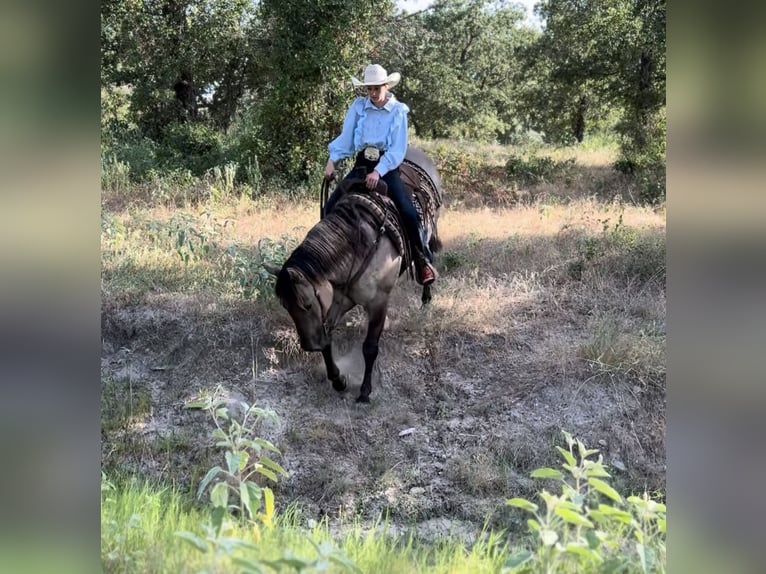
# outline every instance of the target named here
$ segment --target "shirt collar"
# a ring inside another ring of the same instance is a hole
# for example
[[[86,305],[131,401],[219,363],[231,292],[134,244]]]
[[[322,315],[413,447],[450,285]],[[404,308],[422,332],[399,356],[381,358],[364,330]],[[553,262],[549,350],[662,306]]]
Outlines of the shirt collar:
[[[376,108],[370,100],[369,95],[365,100],[365,108],[384,109],[388,111],[392,110],[397,101],[393,93],[388,92],[386,102],[382,108]]]

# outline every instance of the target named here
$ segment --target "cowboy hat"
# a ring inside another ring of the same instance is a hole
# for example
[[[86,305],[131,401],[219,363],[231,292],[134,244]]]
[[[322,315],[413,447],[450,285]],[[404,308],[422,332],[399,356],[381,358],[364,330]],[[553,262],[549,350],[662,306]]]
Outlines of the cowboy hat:
[[[377,64],[373,64],[366,67],[364,71],[364,80],[362,81],[352,76],[352,82],[354,87],[386,85],[390,88],[392,88],[400,82],[401,78],[400,73],[396,72],[389,74],[386,71],[383,67]]]

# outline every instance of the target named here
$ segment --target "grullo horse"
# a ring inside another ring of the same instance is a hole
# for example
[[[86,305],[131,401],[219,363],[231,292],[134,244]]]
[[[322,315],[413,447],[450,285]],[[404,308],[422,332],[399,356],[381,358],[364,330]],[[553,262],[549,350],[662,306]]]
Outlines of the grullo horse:
[[[357,402],[370,402],[372,368],[378,354],[378,343],[384,326],[390,294],[400,275],[413,267],[412,258],[401,222],[392,201],[382,194],[370,192],[361,184],[347,190],[327,215],[310,229],[302,243],[293,251],[280,270],[269,268],[277,276],[276,294],[294,321],[303,350],[322,352],[328,377],[336,391],[341,392],[347,388],[347,380],[333,360],[331,333],[338,322],[355,304],[365,308],[368,320],[367,334],[363,344],[364,374]],[[442,246],[436,229],[442,202],[442,191],[440,177],[433,162],[418,148],[409,147],[400,171],[405,188],[411,195],[422,222],[431,252],[438,252]],[[425,305],[431,300],[431,285],[423,286],[422,300]]]

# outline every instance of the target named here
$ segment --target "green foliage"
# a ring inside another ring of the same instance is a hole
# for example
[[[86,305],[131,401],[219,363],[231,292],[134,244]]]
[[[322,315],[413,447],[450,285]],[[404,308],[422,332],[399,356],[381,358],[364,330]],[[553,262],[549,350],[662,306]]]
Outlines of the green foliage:
[[[263,238],[258,242],[256,254],[251,254],[249,250],[236,243],[227,248],[225,253],[229,268],[231,269],[245,299],[253,298],[257,299],[267,297],[273,294],[274,277],[263,265],[278,266],[280,268],[289,255],[296,247],[298,243],[297,239],[291,235],[283,235],[280,239],[275,241],[270,238]]]
[[[506,172],[511,180],[526,185],[548,182],[565,178],[575,163],[575,159],[571,158],[561,161],[556,160],[549,156],[541,156],[535,155],[527,156],[511,155],[506,163]]]
[[[147,228],[156,243],[162,245],[167,245],[173,248],[183,263],[187,265],[195,259],[207,255],[211,249],[211,239],[218,237],[221,230],[228,225],[229,219],[221,223],[208,212],[204,212],[199,218],[187,213],[180,212],[173,215],[167,222],[153,221],[149,223]]]
[[[666,569],[666,505],[651,499],[645,492],[642,497],[632,496],[625,499],[606,481],[610,476],[600,454],[594,461],[598,449],[589,449],[578,439],[563,431],[568,448],[556,447],[563,460],[561,467],[565,472],[550,468],[536,469],[531,477],[557,481],[561,487],[559,496],[543,489],[540,494],[544,507],[522,498],[509,499],[506,504],[534,515],[527,522],[534,543],[530,548],[521,550],[510,557],[503,571],[509,573],[558,572],[562,573],[623,572],[664,573]]]
[[[513,111],[515,87],[509,80],[520,67],[519,51],[531,42],[536,33],[520,25],[524,15],[515,4],[503,1],[481,0],[441,0],[434,3],[431,9],[412,16],[397,19],[384,53],[392,68],[401,71],[404,79],[397,92],[412,109],[411,122],[421,137],[443,137],[495,141],[502,134],[513,128]]]
[[[274,411],[226,398],[223,390],[219,385],[213,393],[187,402],[185,408],[204,410],[210,415],[215,426],[212,435],[217,447],[224,450],[225,465],[211,467],[200,483],[197,492],[198,499],[208,492],[210,513],[209,520],[202,525],[202,535],[187,530],[176,532],[177,536],[199,552],[211,555],[215,564],[227,559],[237,566],[237,571],[247,573],[293,569],[297,572],[326,570],[331,564],[342,572],[361,572],[358,568],[331,543],[318,543],[308,539],[318,556],[308,560],[287,549],[277,558],[269,559],[262,555],[258,544],[234,535],[235,524],[246,525],[254,535],[256,542],[260,539],[262,530],[275,528],[275,503],[273,491],[260,483],[265,479],[276,483],[280,477],[289,477],[287,471],[270,457],[269,453],[281,454],[274,444],[256,435],[256,427],[263,421],[278,423],[278,417]]]
[[[259,35],[261,45],[268,46],[263,55],[270,74],[259,105],[258,123],[264,137],[262,168],[267,175],[278,173],[292,182],[318,181],[327,157],[326,143],[339,134],[345,112],[355,95],[350,84],[350,75],[359,75],[359,67],[370,61],[381,30],[381,16],[392,13],[393,7],[391,0],[379,2],[352,0],[326,0],[319,2],[307,2],[300,0],[265,0],[259,4],[262,28]]]
[[[601,235],[580,237],[577,241],[578,258],[569,265],[569,275],[572,279],[581,280],[586,270],[621,277],[626,281],[637,280],[642,282],[653,281],[664,283],[666,271],[666,247],[664,235],[651,233],[641,233],[624,225],[621,212],[613,224],[608,216],[601,220],[602,230]]]
[[[546,26],[540,40],[525,54],[528,64],[519,80],[524,83],[522,90],[528,120],[533,128],[545,131],[549,141],[568,143],[572,140],[582,142],[586,132],[605,128],[599,118],[613,116],[617,118],[609,127],[615,127],[622,138],[621,146],[622,156],[617,168],[635,174],[649,166],[664,165],[665,47],[665,0],[620,0],[612,2],[582,2],[578,0],[545,0],[537,6]],[[647,187],[644,200],[651,202],[664,197],[664,184]]]
[[[158,150],[158,161],[168,167],[186,169],[194,175],[199,176],[225,162],[225,154],[223,134],[212,126],[200,123],[186,123],[171,124],[164,131],[162,145]]]
[[[276,462],[268,456],[268,452],[280,454],[278,449],[270,442],[257,436],[256,429],[261,421],[276,423],[279,419],[274,411],[247,404],[243,401],[233,401],[226,398],[220,385],[213,393],[187,402],[184,408],[205,410],[210,416],[215,426],[212,434],[216,447],[224,450],[225,466],[216,466],[210,469],[201,482],[197,491],[198,499],[208,490],[211,507],[211,525],[216,536],[221,534],[225,521],[230,520],[234,511],[240,522],[258,526],[271,527],[274,517],[274,496],[270,488],[261,485],[255,480],[258,475],[276,483],[280,476],[287,477],[288,473]],[[193,535],[186,535],[187,540],[194,541]],[[233,414],[238,411],[241,420]]]

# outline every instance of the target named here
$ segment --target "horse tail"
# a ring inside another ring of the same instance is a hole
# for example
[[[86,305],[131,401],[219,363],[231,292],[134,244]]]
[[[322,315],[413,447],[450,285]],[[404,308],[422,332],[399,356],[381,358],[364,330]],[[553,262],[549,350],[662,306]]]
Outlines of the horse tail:
[[[436,222],[434,222],[433,229],[428,244],[430,250],[434,253],[437,253],[442,250],[443,244],[438,234],[438,230]]]

